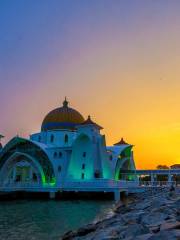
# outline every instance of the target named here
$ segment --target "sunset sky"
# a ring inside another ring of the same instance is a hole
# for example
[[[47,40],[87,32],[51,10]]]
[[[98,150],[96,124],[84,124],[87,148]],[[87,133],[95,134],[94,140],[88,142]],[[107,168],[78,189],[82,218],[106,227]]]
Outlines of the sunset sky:
[[[134,153],[137,168],[154,168],[159,164],[171,165],[180,162],[180,13],[180,0],[174,0],[83,0],[1,0],[0,5],[0,109],[0,133],[6,136],[3,144],[15,135],[26,137],[31,133],[39,131],[44,116],[52,109],[62,105],[63,100],[66,95],[71,106],[79,111],[85,117],[90,114],[93,120],[105,128],[103,132],[106,136],[107,144],[110,145],[118,141],[123,137],[128,142],[134,145]]]

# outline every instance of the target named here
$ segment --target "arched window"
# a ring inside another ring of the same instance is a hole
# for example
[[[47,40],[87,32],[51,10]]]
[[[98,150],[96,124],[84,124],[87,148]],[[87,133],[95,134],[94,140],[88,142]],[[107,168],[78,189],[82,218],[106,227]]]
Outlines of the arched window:
[[[83,152],[83,157],[86,157],[86,152]]]
[[[61,166],[58,166],[58,172],[61,172]]]
[[[82,164],[82,169],[85,169],[85,164]]]
[[[62,152],[59,152],[59,158],[63,157],[62,156]]]
[[[85,175],[86,174],[82,173],[81,178],[84,179]]]
[[[66,134],[64,138],[64,142],[67,143],[68,143],[68,135]]]
[[[51,135],[50,140],[51,143],[54,142],[54,135]]]
[[[54,158],[57,158],[57,152],[54,152]]]
[[[41,142],[41,136],[39,136],[38,139],[39,142]]]

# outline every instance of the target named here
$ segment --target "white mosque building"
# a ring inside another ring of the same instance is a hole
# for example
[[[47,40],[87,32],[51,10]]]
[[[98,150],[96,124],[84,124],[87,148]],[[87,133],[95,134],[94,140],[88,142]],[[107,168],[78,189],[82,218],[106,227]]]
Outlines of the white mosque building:
[[[105,136],[101,134],[102,127],[96,123],[92,121],[89,115],[86,121],[83,116],[76,110],[70,107],[68,101],[65,99],[62,106],[50,111],[44,119],[39,133],[32,134],[29,139],[22,138],[17,135],[4,146],[0,145],[0,186],[12,190],[21,189],[32,191],[46,191],[54,193],[58,191],[69,191],[73,190],[84,191],[99,191],[117,188],[117,184],[124,180],[134,180],[129,176],[124,176],[122,171],[131,170],[135,170],[135,164],[133,158],[133,145],[127,143],[122,139],[117,143],[112,146],[106,146]]]

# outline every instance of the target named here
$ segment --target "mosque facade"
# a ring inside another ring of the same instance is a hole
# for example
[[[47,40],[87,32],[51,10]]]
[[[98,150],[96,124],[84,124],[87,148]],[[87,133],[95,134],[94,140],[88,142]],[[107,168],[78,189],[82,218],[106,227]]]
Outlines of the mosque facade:
[[[35,187],[37,186],[40,191],[47,189],[62,189],[77,183],[79,187],[84,186],[89,183],[91,184],[91,189],[96,188],[100,182],[113,183],[122,180],[132,180],[131,178],[123,175],[123,172],[127,170],[135,170],[135,165],[133,157],[132,145],[127,143],[122,139],[117,143],[112,146],[106,146],[105,136],[101,134],[102,127],[93,121],[90,116],[85,120],[81,113],[70,107],[68,101],[65,99],[62,106],[50,111],[43,120],[40,132],[30,135],[29,139],[16,136],[9,141],[4,147],[0,144],[0,182],[1,186],[11,187],[24,186],[24,188]]]

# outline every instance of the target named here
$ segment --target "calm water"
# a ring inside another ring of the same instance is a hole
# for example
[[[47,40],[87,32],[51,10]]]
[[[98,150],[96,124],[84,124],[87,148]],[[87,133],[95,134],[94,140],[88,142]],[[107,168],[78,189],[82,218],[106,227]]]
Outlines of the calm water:
[[[69,230],[78,228],[84,224],[89,223],[108,214],[110,214],[113,202],[109,201],[89,201],[85,200],[75,201],[44,201],[16,200],[18,201],[4,202],[0,202],[0,240],[31,240],[49,240],[54,239],[52,240],[60,239],[60,236],[65,232]]]

